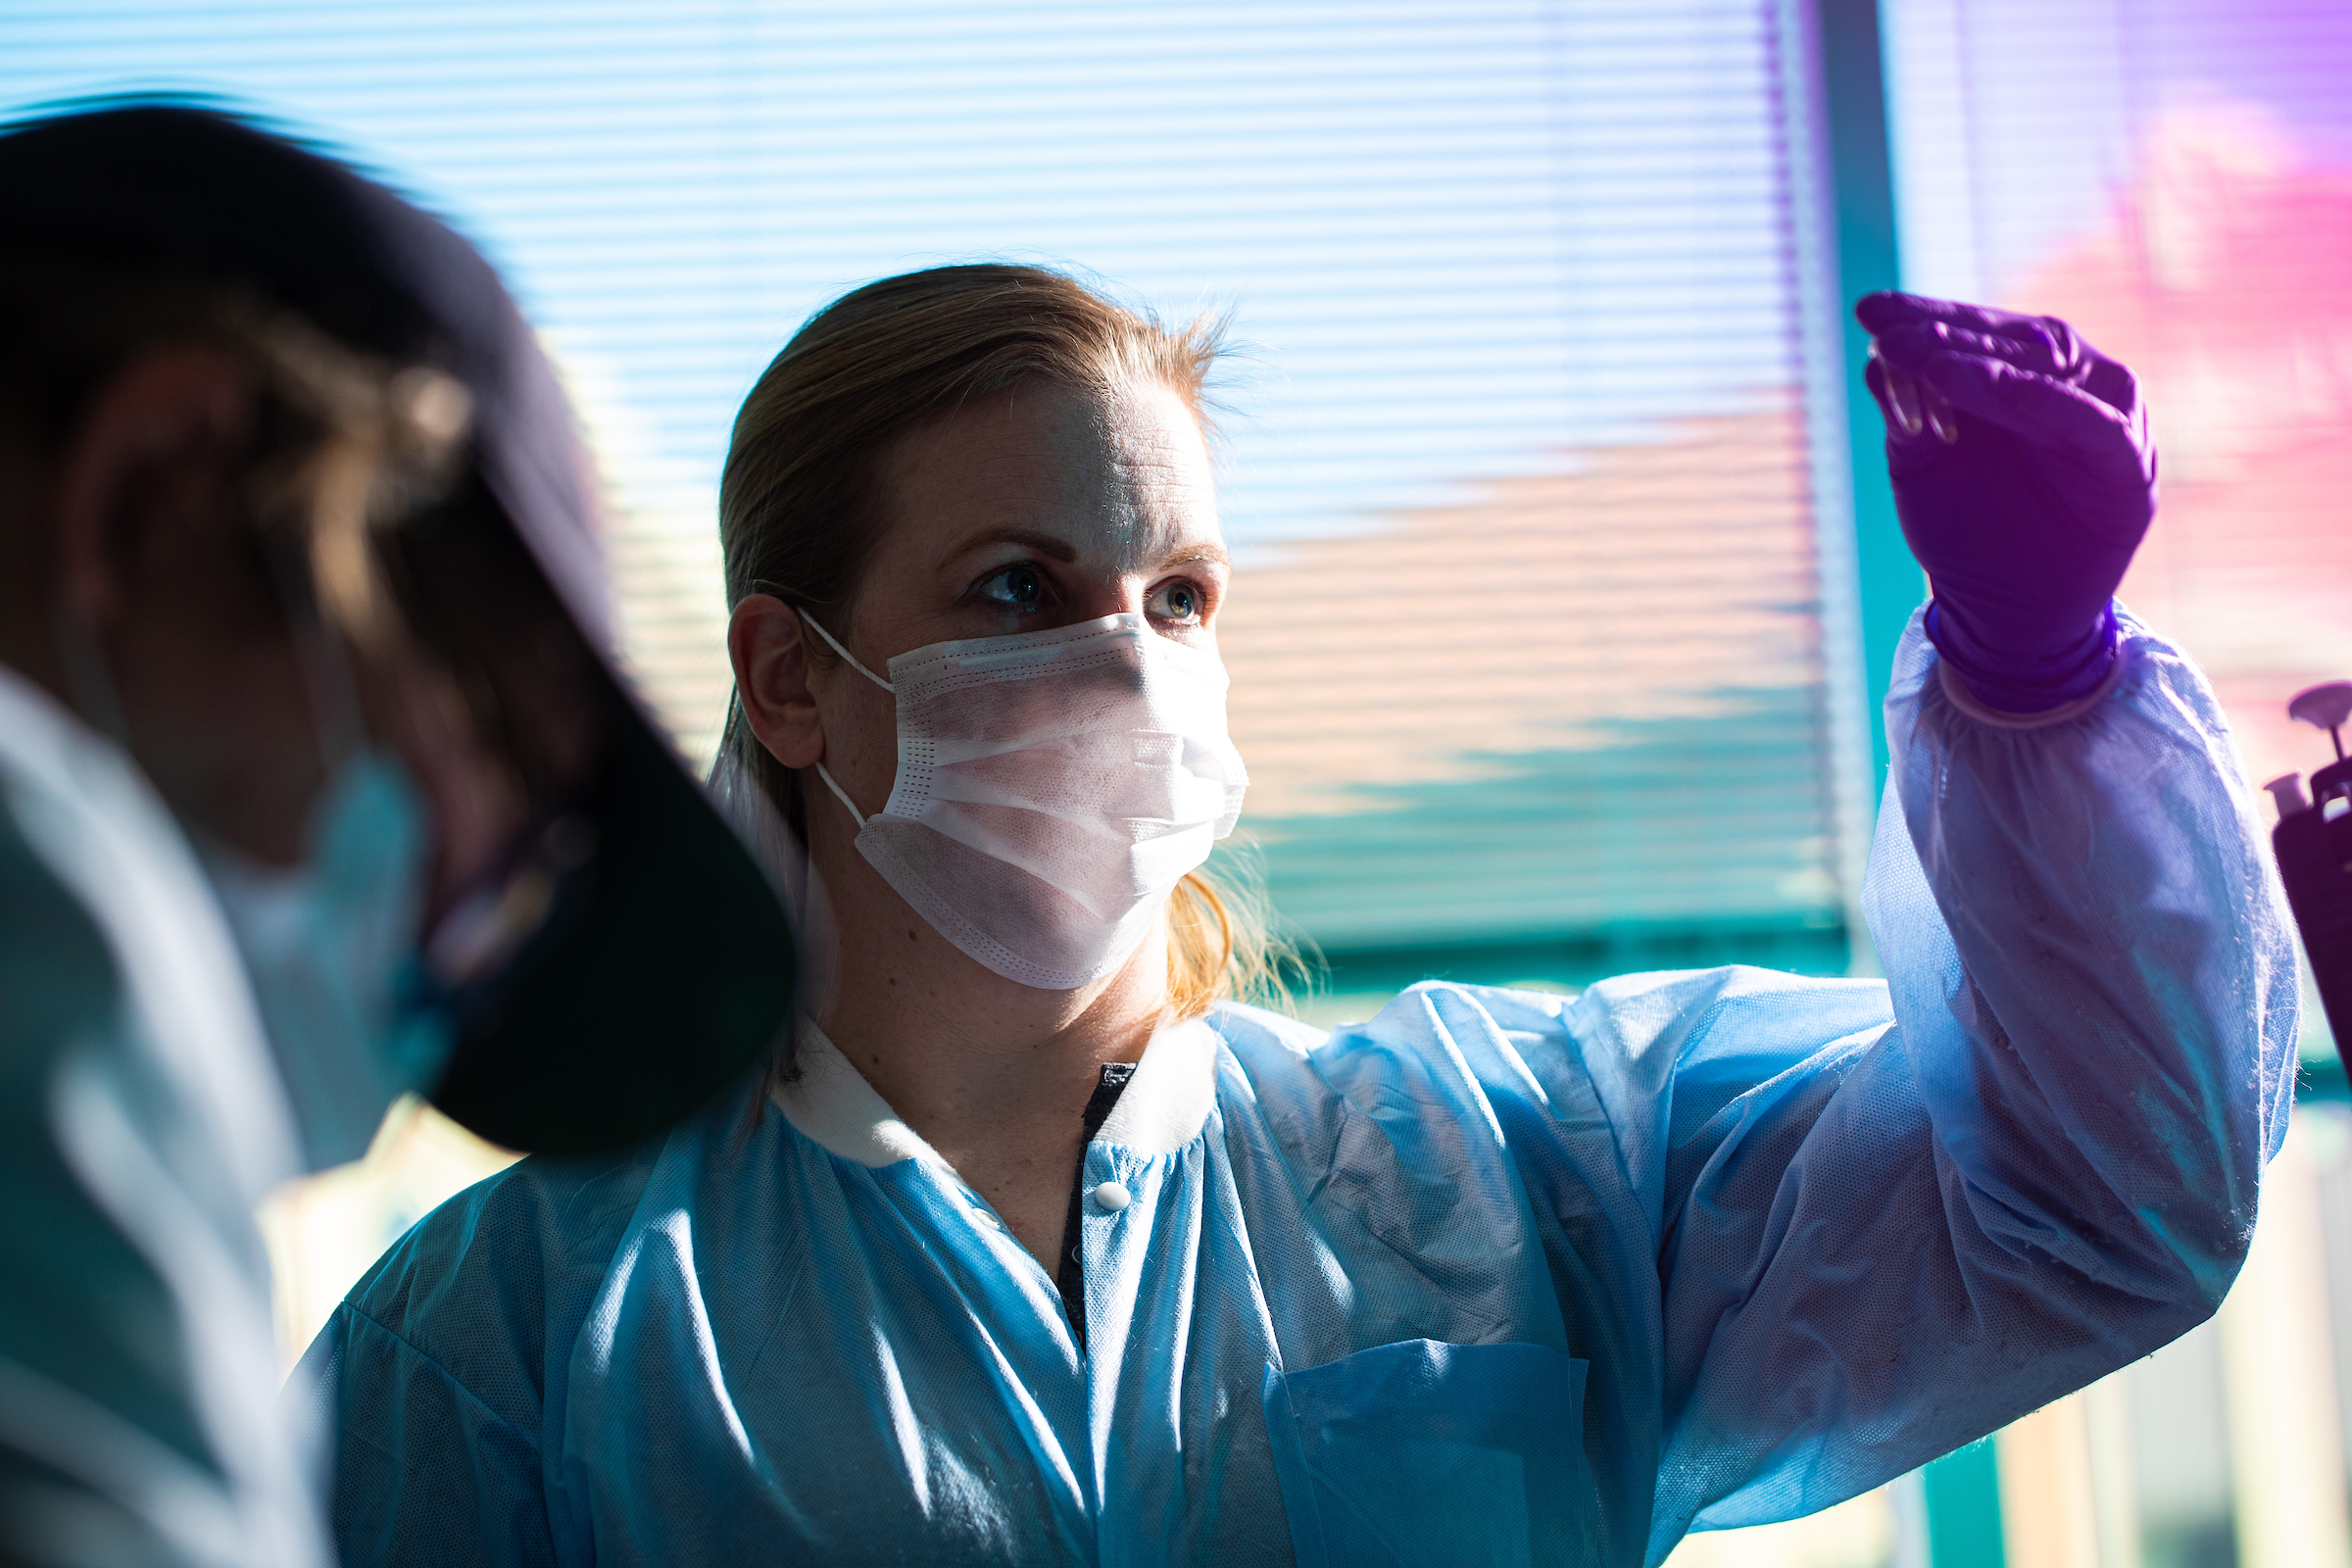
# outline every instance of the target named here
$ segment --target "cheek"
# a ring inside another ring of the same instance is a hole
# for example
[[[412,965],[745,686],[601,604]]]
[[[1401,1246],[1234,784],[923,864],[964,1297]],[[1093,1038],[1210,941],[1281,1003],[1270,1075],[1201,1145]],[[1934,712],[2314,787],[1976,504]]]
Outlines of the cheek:
[[[325,700],[295,651],[283,642],[249,647],[224,675],[221,689],[237,696],[223,705],[231,715],[221,737],[240,736],[238,757],[223,758],[224,767],[251,771],[257,785],[291,799],[306,799],[322,782],[327,728],[348,734],[365,731],[364,717],[348,693],[343,699],[349,710],[338,713],[320,710]]]
[[[319,745],[310,681],[290,639],[280,634],[237,634],[189,625],[134,639],[124,661],[126,682],[137,690],[124,696],[144,710],[150,720],[209,751],[248,754],[256,769],[267,767],[269,759],[293,748],[316,754]],[[203,747],[195,738],[210,735],[215,744]]]
[[[824,729],[823,764],[857,801],[861,813],[879,811],[896,776],[898,754],[897,721],[894,699],[845,666],[838,667],[832,689],[819,701]],[[809,780],[821,792],[821,781]]]
[[[303,851],[310,817],[324,781],[324,760],[306,678],[289,646],[256,645],[248,640],[160,636],[118,649],[116,682],[138,761],[174,808],[202,831],[271,864],[291,863]]]

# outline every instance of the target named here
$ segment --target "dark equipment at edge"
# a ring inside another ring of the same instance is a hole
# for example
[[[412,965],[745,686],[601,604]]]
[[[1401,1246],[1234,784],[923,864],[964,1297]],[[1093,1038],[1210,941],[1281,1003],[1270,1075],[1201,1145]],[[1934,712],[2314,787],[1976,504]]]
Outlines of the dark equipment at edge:
[[[2346,758],[2340,729],[2352,716],[2352,682],[2339,681],[2313,687],[2297,695],[2288,705],[2289,716],[2329,731],[2337,760],[2312,774],[2307,798],[2300,773],[2286,773],[2264,784],[2277,802],[2280,818],[2272,836],[2284,886],[2341,1058],[2352,1069],[2352,760]]]

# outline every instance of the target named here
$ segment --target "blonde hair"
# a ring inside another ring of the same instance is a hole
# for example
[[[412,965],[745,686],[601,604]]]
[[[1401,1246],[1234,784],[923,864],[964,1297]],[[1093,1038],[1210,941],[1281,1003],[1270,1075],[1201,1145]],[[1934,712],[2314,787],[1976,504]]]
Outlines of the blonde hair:
[[[1041,267],[987,264],[930,269],[869,283],[838,299],[809,319],[763,371],[738,414],[722,477],[718,512],[729,607],[756,593],[831,615],[848,608],[884,525],[877,503],[876,455],[893,437],[929,419],[1027,381],[1105,393],[1144,379],[1176,390],[1206,426],[1204,381],[1221,349],[1221,319],[1202,316],[1179,329],[1105,299],[1068,276]],[[1179,1017],[1196,1017],[1221,997],[1276,1001],[1287,957],[1270,937],[1262,901],[1242,877],[1195,872],[1171,893],[1167,908],[1169,996]],[[731,704],[722,744],[803,838],[807,833],[805,785],[753,737],[738,702]],[[811,645],[810,658],[833,657]]]

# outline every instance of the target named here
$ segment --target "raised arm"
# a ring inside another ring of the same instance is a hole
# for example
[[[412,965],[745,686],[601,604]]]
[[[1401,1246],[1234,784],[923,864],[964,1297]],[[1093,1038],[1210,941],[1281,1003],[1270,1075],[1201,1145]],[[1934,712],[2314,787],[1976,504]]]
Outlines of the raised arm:
[[[1993,726],[1955,706],[1918,623],[1904,641],[1889,708],[1895,758],[1865,896],[1895,1016],[1861,1028],[1802,981],[1762,988],[1710,1010],[1653,1065],[1634,1040],[1625,1073],[1596,1075],[1627,1147],[1653,1151],[1664,1368],[1653,1561],[1689,1527],[1761,1523],[1814,1510],[1902,1473],[2156,1348],[2210,1315],[2234,1277],[2254,1219],[2261,1166],[2282,1136],[2291,1094],[2297,984],[2282,913],[2216,705],[2192,665],[2125,618],[2116,683],[2090,710],[2038,730]],[[1603,986],[1581,1032],[1650,1010]]]
[[[1665,1380],[1652,1560],[1690,1524],[1728,1526],[1804,1513],[1901,1473],[2157,1348],[2211,1314],[2235,1275],[2255,1217],[2261,1166],[2281,1139],[2290,1099],[2298,993],[2283,908],[2218,706],[2193,664],[2110,605],[2153,504],[2154,460],[2130,375],[2059,323],[1894,297],[1865,304],[1903,522],[1936,593],[1902,643],[1886,710],[1892,763],[1864,895],[1894,1021],[1801,1051],[1803,991],[1719,1013],[1644,1075],[1662,1095],[1616,1097],[1634,1146],[1655,1143]]]

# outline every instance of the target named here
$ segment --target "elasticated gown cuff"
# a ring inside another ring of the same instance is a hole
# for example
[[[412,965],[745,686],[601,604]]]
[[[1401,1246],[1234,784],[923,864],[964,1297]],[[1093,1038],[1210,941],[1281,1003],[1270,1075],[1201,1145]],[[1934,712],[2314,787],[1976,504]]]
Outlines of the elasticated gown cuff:
[[[1987,649],[1971,633],[1965,612],[1956,612],[1939,600],[1931,603],[1925,616],[1925,632],[1967,691],[1988,710],[2026,716],[2048,711],[2079,701],[2096,692],[2109,676],[2117,657],[2119,631],[2112,600],[2081,637],[2035,656]]]

